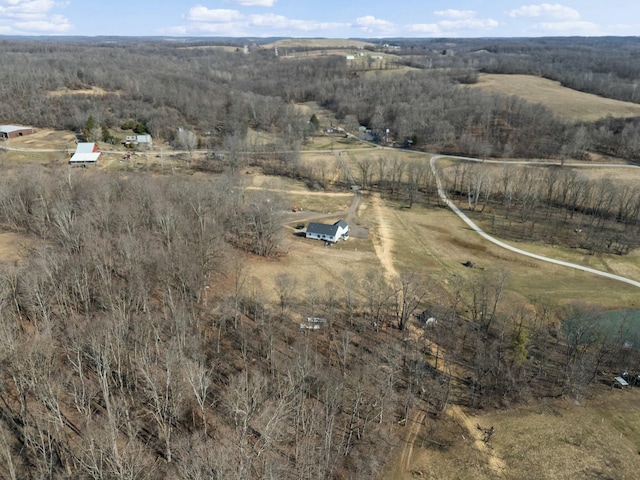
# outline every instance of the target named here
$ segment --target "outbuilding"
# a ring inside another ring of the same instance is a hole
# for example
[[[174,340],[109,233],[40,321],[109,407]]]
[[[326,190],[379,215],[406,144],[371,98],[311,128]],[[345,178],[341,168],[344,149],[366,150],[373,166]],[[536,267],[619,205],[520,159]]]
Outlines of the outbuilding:
[[[142,135],[127,135],[125,139],[125,145],[139,145],[145,147],[151,147],[152,143],[152,138],[150,134],[146,134]]]
[[[34,133],[33,128],[29,127],[9,125],[2,125],[0,128],[0,139],[10,139],[32,134]]]
[[[94,143],[82,142],[77,145],[76,151],[71,158],[69,164],[79,164],[96,163],[100,158],[102,154],[99,150],[98,146]]]
[[[332,225],[311,222],[307,227],[306,234],[306,238],[316,239],[334,243],[341,239],[348,239],[349,226],[344,220],[340,220]]]

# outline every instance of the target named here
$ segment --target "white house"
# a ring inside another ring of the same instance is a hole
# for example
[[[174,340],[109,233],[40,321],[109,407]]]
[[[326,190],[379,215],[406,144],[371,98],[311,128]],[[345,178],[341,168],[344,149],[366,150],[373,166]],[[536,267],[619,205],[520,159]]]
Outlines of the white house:
[[[316,239],[334,243],[341,239],[348,239],[349,226],[344,220],[340,220],[332,225],[310,222],[306,231],[306,238]]]
[[[148,147],[152,146],[152,137],[148,133],[144,135],[127,135],[125,139],[125,145],[138,145]]]
[[[77,144],[76,151],[71,158],[69,164],[75,164],[96,163],[100,158],[102,154],[99,150],[97,144],[91,143],[82,142]]]

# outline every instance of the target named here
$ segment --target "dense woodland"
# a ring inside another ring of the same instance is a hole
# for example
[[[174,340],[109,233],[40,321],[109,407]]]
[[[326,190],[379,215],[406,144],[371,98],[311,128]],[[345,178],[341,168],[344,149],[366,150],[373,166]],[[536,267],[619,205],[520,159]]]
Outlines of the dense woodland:
[[[421,271],[402,270],[398,281],[390,285],[377,270],[319,286],[311,274],[303,286],[284,273],[277,276],[272,291],[249,272],[248,259],[287,255],[281,248],[282,203],[273,192],[244,197],[239,165],[251,164],[269,172],[321,182],[323,176],[299,163],[295,153],[316,127],[296,111],[295,102],[316,101],[334,112],[347,128],[393,129],[396,138],[414,138],[414,147],[475,155],[577,157],[589,149],[634,156],[622,138],[633,133],[635,122],[606,121],[596,125],[570,125],[540,106],[460,88],[492,63],[469,64],[477,49],[502,59],[500,48],[532,59],[499,67],[522,73],[553,52],[577,57],[570,65],[586,83],[594,52],[619,44],[619,64],[639,45],[633,39],[537,41],[462,41],[454,48],[437,40],[401,43],[400,60],[422,69],[401,75],[372,75],[350,68],[342,57],[281,59],[256,44],[246,53],[205,48],[202,42],[3,41],[0,62],[0,120],[83,132],[89,123],[114,129],[132,125],[168,141],[194,143],[179,136],[178,126],[191,131],[201,147],[225,150],[225,161],[215,176],[129,174],[0,165],[0,229],[24,236],[24,261],[0,265],[0,478],[189,479],[332,478],[372,479],[381,474],[415,412],[423,411],[436,426],[451,402],[475,408],[496,408],[543,397],[583,398],[602,372],[632,369],[638,363],[638,350],[621,347],[630,339],[628,318],[605,330],[601,315],[591,304],[506,303],[507,272],[470,269],[469,277],[433,278]],[[590,184],[572,169],[484,168],[462,163],[441,166],[448,193],[502,236],[536,235],[543,240],[622,254],[638,246],[640,194],[637,188],[615,189],[605,181]],[[430,208],[439,204],[429,163],[371,158],[360,159],[354,172],[364,190],[376,189],[391,201]],[[320,332],[302,332],[295,321],[305,311],[329,319]],[[275,133],[277,145],[250,145],[244,137],[249,128]],[[430,430],[438,448],[455,448],[455,440]],[[106,94],[51,95],[62,88],[78,91],[94,87]],[[630,78],[610,67],[622,85]],[[596,91],[596,80],[583,88]]]

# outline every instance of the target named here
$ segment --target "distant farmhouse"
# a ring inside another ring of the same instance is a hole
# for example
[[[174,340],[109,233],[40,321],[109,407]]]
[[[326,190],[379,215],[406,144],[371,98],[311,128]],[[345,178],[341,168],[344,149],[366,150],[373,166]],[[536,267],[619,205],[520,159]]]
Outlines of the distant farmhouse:
[[[97,144],[93,143],[78,143],[76,151],[71,158],[69,164],[79,164],[96,163],[100,158],[102,154],[99,150]]]
[[[152,137],[148,133],[144,135],[127,135],[125,139],[125,145],[129,146],[134,145],[139,145],[145,147],[151,147],[152,143]]]
[[[340,220],[332,225],[317,223],[309,223],[306,232],[306,238],[309,238],[321,240],[328,242],[335,243],[342,238],[343,239],[348,239],[349,226],[344,220]]]
[[[18,126],[8,125],[2,125],[0,128],[0,139],[9,139],[32,134],[35,133],[31,127]]]

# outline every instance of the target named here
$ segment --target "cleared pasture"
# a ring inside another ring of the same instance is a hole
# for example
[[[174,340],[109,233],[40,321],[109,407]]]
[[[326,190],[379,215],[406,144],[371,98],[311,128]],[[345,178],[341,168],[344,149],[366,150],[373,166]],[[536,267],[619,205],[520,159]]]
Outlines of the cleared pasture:
[[[351,49],[356,48],[375,47],[374,43],[351,39],[313,38],[299,38],[297,39],[284,39],[268,44],[263,45],[263,48],[307,48],[311,49],[326,48],[346,48]]]
[[[640,105],[601,97],[596,95],[581,92],[561,86],[559,82],[528,75],[479,74],[479,82],[467,88],[479,88],[486,92],[504,95],[514,95],[532,103],[542,104],[559,116],[573,120],[592,121],[610,116],[615,117],[633,117],[640,116]]]
[[[414,448],[415,453],[408,469],[401,471],[396,468],[392,474],[385,477],[393,480],[473,478],[479,480],[501,478],[510,480],[523,479],[571,480],[594,479],[635,479],[640,465],[639,449],[640,445],[640,389],[626,390],[611,390],[604,380],[592,398],[579,402],[570,399],[550,400],[535,404],[478,415],[468,414],[468,423],[488,428],[492,426],[496,429],[490,441],[490,457],[478,449],[469,432],[457,418],[436,425],[428,422],[421,429],[416,441],[421,448]],[[490,464],[493,458],[499,458],[505,468],[498,473]]]

